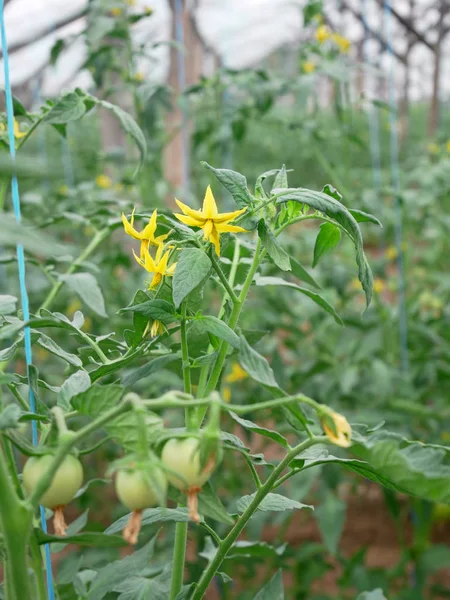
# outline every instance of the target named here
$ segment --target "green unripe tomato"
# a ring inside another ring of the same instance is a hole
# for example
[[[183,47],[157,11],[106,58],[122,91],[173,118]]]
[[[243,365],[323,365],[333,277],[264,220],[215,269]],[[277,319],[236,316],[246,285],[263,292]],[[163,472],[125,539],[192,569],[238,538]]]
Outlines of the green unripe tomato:
[[[115,487],[117,495],[121,502],[131,511],[140,510],[158,505],[158,495],[148,482],[142,472],[137,470],[120,470],[117,474],[115,482]],[[156,468],[152,472],[152,478],[157,484],[161,493],[165,495],[167,488],[167,479],[162,469]]]
[[[55,474],[50,486],[40,499],[40,504],[47,508],[53,509],[59,506],[65,506],[71,501],[82,484],[83,480],[83,469],[79,460],[75,457],[71,455],[67,455]],[[42,456],[29,458],[26,463],[23,470],[23,480],[24,486],[28,494],[32,493],[36,487],[38,482],[48,469],[54,458],[51,454]]]
[[[210,477],[215,465],[214,464],[208,465],[206,469],[200,472],[200,455],[198,450],[200,441],[196,438],[175,439],[175,438],[168,441],[165,445],[162,452],[161,459],[163,463],[168,469],[166,475],[170,483],[179,490],[186,491],[191,487],[196,488],[202,488],[203,486]]]

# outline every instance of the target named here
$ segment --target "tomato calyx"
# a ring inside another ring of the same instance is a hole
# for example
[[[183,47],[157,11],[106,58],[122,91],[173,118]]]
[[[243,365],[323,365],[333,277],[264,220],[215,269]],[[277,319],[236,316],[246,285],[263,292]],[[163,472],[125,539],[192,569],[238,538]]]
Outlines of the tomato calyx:
[[[67,529],[67,525],[65,521],[64,512],[64,506],[61,505],[54,508],[53,523],[55,535],[60,536],[65,536]]]
[[[130,515],[128,522],[126,526],[123,531],[122,535],[124,540],[131,545],[136,545],[138,541],[138,537],[140,532],[142,519],[142,510],[134,510]]]

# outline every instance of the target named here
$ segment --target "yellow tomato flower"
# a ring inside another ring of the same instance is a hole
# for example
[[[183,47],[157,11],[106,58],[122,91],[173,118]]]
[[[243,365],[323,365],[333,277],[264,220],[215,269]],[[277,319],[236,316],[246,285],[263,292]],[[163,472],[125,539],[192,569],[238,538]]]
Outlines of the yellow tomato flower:
[[[136,72],[134,76],[134,80],[137,82],[142,82],[144,79],[144,74],[141,72]]]
[[[107,189],[111,188],[112,184],[112,181],[110,177],[104,174],[101,174],[96,177],[95,182],[97,186],[103,189]]]
[[[351,427],[346,418],[342,415],[330,409],[326,409],[323,413],[320,419],[323,430],[331,442],[340,447],[347,448],[351,446],[351,436],[352,432]]]
[[[222,395],[223,399],[226,403],[229,403],[231,400],[231,389],[229,386],[225,386],[223,389]]]
[[[434,142],[432,142],[427,145],[427,149],[430,154],[435,154],[439,153],[439,149],[440,149],[438,144]]]
[[[59,187],[58,192],[60,195],[64,195],[65,196],[69,193],[69,189],[67,185],[63,185]]]
[[[241,367],[239,363],[235,362],[232,366],[231,372],[223,380],[228,383],[233,383],[241,381],[248,378],[248,373]]]
[[[154,320],[151,327],[150,332],[151,337],[156,337],[163,334],[166,330],[165,326],[162,322],[158,320]]]
[[[338,47],[340,52],[343,53],[347,53],[350,48],[351,44],[350,40],[349,40],[343,36],[337,33],[333,33],[332,36],[333,41],[335,42]]]
[[[350,286],[349,286],[351,290],[356,290],[358,291],[362,289],[361,283],[359,279],[357,278],[353,278],[350,283]]]
[[[176,266],[176,262],[169,266],[167,266],[170,253],[170,249],[163,254],[164,247],[162,243],[158,248],[156,253],[155,260],[149,253],[148,248],[144,248],[141,257],[138,257],[133,249],[133,254],[138,264],[146,269],[149,273],[153,273],[153,279],[148,289],[153,289],[159,285],[162,280],[163,276],[173,276]]]
[[[14,124],[13,126],[14,136],[16,139],[20,139],[26,136],[26,132],[22,132],[20,131],[20,127],[18,122],[14,117]],[[0,134],[6,133],[7,131],[7,125],[4,123],[0,123]]]
[[[153,10],[150,6],[146,6],[148,7],[145,7],[144,12],[146,16],[150,16],[153,12]]]
[[[131,218],[129,222],[123,212],[122,215],[122,220],[126,234],[137,240],[141,241],[140,258],[144,260],[145,258],[145,249],[146,251],[150,244],[158,247],[165,241],[169,234],[163,234],[156,237],[155,236],[157,225],[157,209],[154,210],[149,220],[149,222],[141,232],[137,231],[134,227],[134,219],[135,207],[132,212]]]
[[[78,298],[74,298],[70,303],[67,308],[67,312],[69,316],[74,316],[75,312],[81,310],[82,306],[81,302]]]
[[[118,7],[115,7],[111,9],[111,12],[112,16],[119,17],[122,13],[122,9]]]
[[[386,284],[384,280],[380,278],[375,278],[373,284],[373,291],[376,293],[382,293],[386,288]]]
[[[446,147],[447,152],[450,152],[450,139],[448,142],[447,140]]]
[[[309,74],[314,72],[316,68],[316,66],[314,62],[312,61],[304,61],[302,64],[302,66],[303,72]]]
[[[127,5],[132,7],[136,5],[136,0],[125,0]]]
[[[325,42],[331,37],[331,33],[326,25],[320,25],[317,29],[315,33],[315,37],[317,41],[321,44]]]
[[[204,240],[209,240],[215,247],[216,254],[220,257],[220,234],[227,232],[245,232],[246,230],[240,227],[229,223],[246,211],[247,207],[243,209],[227,213],[218,213],[217,206],[210,186],[208,185],[204,199],[202,210],[195,210],[176,199],[177,204],[184,214],[175,213],[174,216],[183,223],[189,226],[200,227],[204,233]]]

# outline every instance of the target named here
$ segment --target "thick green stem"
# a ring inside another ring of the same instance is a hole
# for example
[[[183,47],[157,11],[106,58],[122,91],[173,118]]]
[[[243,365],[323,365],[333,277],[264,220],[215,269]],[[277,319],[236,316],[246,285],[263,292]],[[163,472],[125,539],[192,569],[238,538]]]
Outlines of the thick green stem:
[[[0,528],[3,533],[8,564],[8,589],[11,596],[5,600],[13,600],[34,599],[29,584],[27,558],[27,548],[32,526],[32,512],[18,496],[15,490],[7,468],[3,452],[0,449]]]
[[[233,287],[237,272],[240,256],[240,243],[238,238],[236,238],[232,262],[228,281],[231,288]],[[209,365],[204,365],[200,371],[197,393],[197,397],[201,398],[204,396],[208,379],[209,369]],[[224,314],[226,302],[228,298],[228,294],[224,294],[218,316],[220,320]],[[211,354],[214,350],[214,346],[210,345],[209,346],[206,354]],[[197,422],[198,420],[198,414],[197,416]]]
[[[253,261],[246,278],[239,296],[239,303],[234,304],[232,312],[228,324],[230,328],[234,330],[238,322],[242,308],[248,293],[258,267],[265,253],[265,249],[260,253],[261,245],[260,237],[258,238]],[[219,380],[229,347],[228,343],[223,340],[219,348],[219,353],[215,363],[209,380],[206,388],[205,395],[209,395],[216,387]]]
[[[172,572],[171,589],[169,599],[174,600],[182,588],[183,582],[186,547],[187,540],[188,524],[187,522],[178,522],[176,525]]]
[[[328,439],[325,437],[314,437],[301,443],[289,451],[283,459],[273,471],[266,481],[257,491],[247,508],[239,518],[229,533],[218,548],[215,556],[204,571],[192,596],[192,600],[201,600],[206,592],[208,587],[221,565],[230,549],[263,500],[271,490],[273,486],[283,471],[299,453],[316,444],[322,443]]]
[[[69,267],[65,273],[66,276],[72,274],[90,255],[105,238],[109,235],[111,230],[108,227],[97,232],[89,244],[80,255]],[[49,309],[50,306],[59,292],[64,283],[64,279],[59,279],[53,286],[47,296],[43,303],[38,310]]]
[[[35,574],[36,587],[37,591],[38,600],[47,600],[47,596],[46,583],[44,577],[44,568],[42,558],[41,550],[36,538],[32,533],[30,540],[30,546],[32,566]]]

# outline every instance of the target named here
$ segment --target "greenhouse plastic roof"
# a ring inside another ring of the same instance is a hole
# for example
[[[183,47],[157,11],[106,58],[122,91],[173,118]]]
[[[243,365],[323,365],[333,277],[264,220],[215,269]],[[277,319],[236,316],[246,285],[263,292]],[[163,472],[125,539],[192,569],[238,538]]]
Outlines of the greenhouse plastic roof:
[[[85,10],[88,4],[87,0],[11,0],[5,8],[5,19],[10,56],[11,81],[14,86],[36,81],[36,88],[42,96],[53,96],[65,89],[72,89],[77,86],[88,88],[93,84],[89,70],[81,70],[87,56],[84,32],[86,25]],[[302,10],[307,0],[199,0],[188,3],[198,32],[205,46],[217,56],[222,65],[235,69],[257,66],[274,50],[287,45],[298,45],[311,34],[313,30],[303,28]],[[171,40],[173,15],[168,0],[136,0],[130,11],[139,13],[150,4],[153,11],[152,17],[140,21],[132,26],[132,38],[136,46],[143,44],[146,56],[136,60],[135,70],[142,73],[147,81],[158,83],[166,81],[169,73],[170,47],[167,42]],[[372,30],[379,32],[384,36],[383,19],[376,0],[345,0],[351,11],[340,11],[338,0],[325,0],[326,14],[334,28],[354,41],[362,40],[364,33],[363,25],[354,15],[367,7],[367,22]],[[430,94],[433,63],[431,51],[422,44],[417,44],[411,54],[412,99]],[[437,14],[430,0],[416,0],[416,6],[425,13],[420,22],[422,32],[428,36],[431,24],[436,22]],[[393,18],[393,42],[395,51],[402,54],[407,44],[406,30]],[[59,56],[55,66],[49,66],[50,50],[61,37],[71,41]],[[398,12],[407,17],[409,0],[394,0],[393,5]],[[378,43],[372,38],[366,46],[368,60],[378,55]],[[450,34],[445,45],[442,74],[450,67],[449,60]],[[448,95],[450,91],[450,79],[442,77],[442,95]],[[386,70],[389,59],[385,52],[379,65]],[[403,74],[401,68],[396,68],[396,78],[401,86]],[[4,77],[1,65],[0,83]]]

